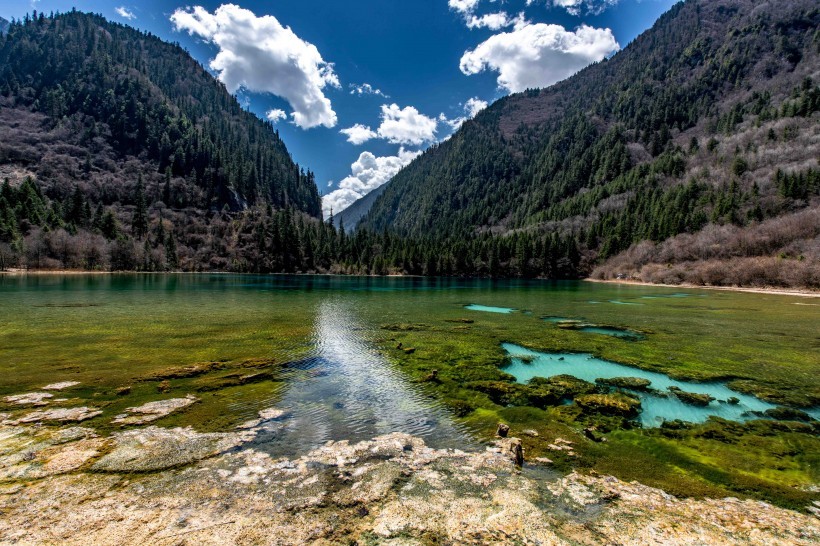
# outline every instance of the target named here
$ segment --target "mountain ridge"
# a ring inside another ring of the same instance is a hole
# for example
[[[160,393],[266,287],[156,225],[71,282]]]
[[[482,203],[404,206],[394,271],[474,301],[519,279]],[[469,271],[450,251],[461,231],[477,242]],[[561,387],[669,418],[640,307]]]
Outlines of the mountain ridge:
[[[770,3],[687,0],[676,5],[622,51],[549,88],[510,95],[489,106],[447,140],[432,147],[392,178],[360,224],[368,230],[389,229],[402,236],[464,240],[490,233],[505,236],[524,233],[536,238],[553,233],[576,238],[588,267],[646,239],[657,242],[681,233],[695,233],[709,223],[745,226],[816,202],[817,189],[811,181],[817,169],[817,143],[812,135],[820,90],[815,82],[820,74],[820,10],[809,0]],[[778,168],[801,176],[804,196],[797,200],[783,193],[774,175]],[[680,189],[694,180],[695,187],[685,196]],[[782,160],[767,157],[778,151]]]

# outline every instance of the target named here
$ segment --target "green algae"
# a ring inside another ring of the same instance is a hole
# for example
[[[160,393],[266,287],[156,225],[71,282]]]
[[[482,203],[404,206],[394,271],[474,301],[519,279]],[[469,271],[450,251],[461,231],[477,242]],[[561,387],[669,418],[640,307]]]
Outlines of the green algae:
[[[363,343],[378,350],[407,379],[453,414],[480,438],[492,438],[498,422],[507,422],[524,443],[527,458],[550,457],[558,470],[591,468],[661,487],[677,495],[746,495],[801,509],[816,495],[808,487],[818,482],[820,442],[813,424],[752,421],[743,425],[716,420],[696,426],[642,430],[626,417],[583,411],[575,405],[563,405],[566,393],[586,387],[566,379],[519,386],[501,369],[507,361],[501,343],[512,342],[537,351],[581,352],[689,381],[728,381],[731,388],[792,408],[820,404],[816,307],[800,305],[797,297],[723,292],[702,293],[703,297],[676,297],[669,289],[574,283],[484,283],[480,281],[428,286],[400,280],[368,280],[367,286],[396,282],[397,290],[369,290],[348,279],[327,290],[300,289],[300,278],[288,278],[291,288],[278,289],[263,277],[146,275],[90,278],[39,277],[26,280],[0,276],[0,374],[0,396],[34,391],[54,381],[80,381],[53,407],[90,405],[105,413],[82,424],[103,431],[119,430],[109,422],[114,415],[147,402],[195,394],[202,402],[157,421],[157,426],[192,426],[204,432],[227,431],[277,402],[294,381],[310,381],[310,372],[290,365],[309,357],[315,349],[315,319],[320,303],[330,298],[347,301]],[[537,316],[569,316],[630,331],[653,332],[639,343],[589,334],[540,320]],[[532,310],[532,314],[465,313],[464,301],[479,301],[489,306]],[[575,442],[574,456],[547,448],[558,436]],[[646,296],[641,306],[597,305],[590,301],[628,301]],[[608,441],[595,443],[582,435],[587,427]],[[538,437],[522,435],[527,428],[537,431]]]

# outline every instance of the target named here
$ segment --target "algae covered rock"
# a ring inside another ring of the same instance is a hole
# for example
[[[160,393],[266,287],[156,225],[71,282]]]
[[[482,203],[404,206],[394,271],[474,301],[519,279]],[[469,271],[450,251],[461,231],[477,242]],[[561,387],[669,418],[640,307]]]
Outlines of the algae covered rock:
[[[711,396],[707,394],[696,393],[685,391],[675,386],[671,386],[667,389],[674,394],[679,399],[683,402],[688,404],[702,407],[706,406],[715,399]]]
[[[778,406],[778,407],[767,410],[763,413],[767,416],[777,420],[788,421],[801,421],[808,422],[812,421],[811,415],[801,410],[793,408]]]
[[[595,380],[596,383],[613,387],[627,389],[644,391],[648,389],[651,384],[651,381],[647,379],[635,377],[615,377],[611,378],[599,378]]]
[[[637,415],[641,407],[641,403],[639,399],[620,393],[612,394],[592,394],[582,395],[575,398],[575,403],[586,412],[627,417],[633,417]]]

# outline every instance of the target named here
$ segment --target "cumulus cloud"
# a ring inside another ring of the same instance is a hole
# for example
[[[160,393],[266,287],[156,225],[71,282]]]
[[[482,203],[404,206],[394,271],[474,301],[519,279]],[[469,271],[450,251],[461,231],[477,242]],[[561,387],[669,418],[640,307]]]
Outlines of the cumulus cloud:
[[[276,123],[287,117],[286,111],[279,109],[270,109],[266,114],[267,119],[274,123]]]
[[[474,97],[467,100],[464,106],[467,114],[469,118],[473,118],[479,112],[484,109],[488,106],[488,102],[480,99],[478,97]]]
[[[436,119],[420,113],[415,107],[409,106],[402,108],[395,104],[381,105],[381,124],[374,132],[371,128],[360,123],[339,132],[346,135],[348,142],[358,145],[374,138],[382,138],[393,144],[413,145],[417,146],[435,140],[435,135],[438,123]]]
[[[477,28],[488,28],[491,30],[498,30],[510,26],[514,24],[514,19],[511,19],[506,12],[500,12],[496,13],[491,13],[481,16],[469,15],[466,20],[467,27],[472,29]]]
[[[509,32],[500,33],[492,36],[472,50],[465,52],[460,61],[460,70],[468,76],[489,70],[498,72],[497,82],[500,87],[512,92],[518,92],[528,88],[545,87],[567,78],[592,62],[599,61],[620,48],[610,29],[600,29],[582,25],[574,31],[568,31],[560,25],[538,23],[522,25]]]
[[[119,16],[129,20],[132,20],[136,18],[136,15],[125,6],[115,7],[115,11]]]
[[[340,130],[341,133],[347,136],[347,141],[355,145],[359,145],[378,136],[378,134],[369,127],[362,124],[355,124],[354,126]]]
[[[472,13],[478,5],[479,0],[448,0],[448,5],[451,10],[457,11],[461,13]]]
[[[375,88],[368,83],[363,83],[361,84],[350,84],[349,86],[351,95],[374,95],[381,96],[385,98],[389,98],[389,96],[384,93],[379,89]]]
[[[323,214],[326,219],[332,209],[334,213],[340,212],[365,195],[387,182],[403,167],[409,163],[422,152],[406,151],[402,146],[396,156],[377,157],[369,151],[362,152],[358,158],[351,166],[351,174],[338,183],[338,189],[323,196],[322,201]]]
[[[420,145],[434,140],[437,123],[436,119],[424,115],[411,105],[401,109],[396,103],[389,105],[381,105],[382,121],[378,129],[378,135],[392,143],[401,144]]]
[[[465,115],[450,119],[443,113],[441,113],[438,120],[448,125],[454,131],[456,130],[466,121],[473,118],[477,114],[488,106],[488,102],[480,99],[477,96],[469,99],[464,103],[463,108]]]
[[[176,10],[171,17],[175,29],[186,31],[216,45],[220,51],[209,64],[230,92],[235,92],[241,88],[254,92],[268,92],[286,99],[293,110],[291,115],[295,124],[305,129],[318,126],[333,127],[337,124],[337,116],[323,90],[326,86],[341,87],[331,63],[325,62],[315,46],[301,39],[288,27],[283,27],[276,18],[269,15],[258,17],[251,11],[226,3],[211,13],[201,6]]]

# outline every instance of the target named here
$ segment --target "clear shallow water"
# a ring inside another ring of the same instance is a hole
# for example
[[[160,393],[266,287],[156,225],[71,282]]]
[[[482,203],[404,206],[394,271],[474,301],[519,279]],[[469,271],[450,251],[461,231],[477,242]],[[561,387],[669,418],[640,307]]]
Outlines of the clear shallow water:
[[[309,372],[293,378],[275,401],[275,407],[286,411],[292,415],[282,421],[284,428],[260,436],[255,442],[259,448],[276,455],[294,455],[332,440],[361,441],[392,432],[403,432],[422,437],[429,445],[466,449],[477,446],[465,429],[454,422],[448,412],[433,400],[425,396],[388,363],[368,342],[357,334],[362,329],[351,321],[351,311],[343,302],[332,298],[320,305],[314,323],[314,355],[302,361],[296,369]]]
[[[516,309],[501,307],[488,306],[476,304],[471,304],[466,306],[465,305],[465,309],[472,311],[487,312],[501,314],[508,314],[512,313]]]
[[[817,331],[818,308],[802,298],[723,292],[696,293],[702,297],[677,297],[678,289],[564,282],[310,276],[197,275],[124,275],[0,276],[0,396],[28,392],[57,381],[78,380],[82,385],[66,393],[86,404],[104,403],[104,415],[87,424],[105,427],[123,408],[194,392],[202,402],[155,423],[160,426],[191,426],[203,430],[229,430],[272,405],[293,412],[283,429],[260,438],[260,447],[275,453],[295,452],[330,440],[359,439],[397,430],[423,435],[434,447],[467,446],[471,437],[440,404],[402,371],[391,356],[397,350],[385,325],[421,325],[425,332],[415,353],[431,360],[431,368],[450,365],[451,357],[463,349],[482,351],[481,358],[503,358],[500,340],[559,345],[566,350],[603,354],[614,360],[721,362],[728,374],[779,373],[800,388],[816,388],[820,374]],[[139,379],[175,367],[214,361],[238,362],[260,358],[288,364],[270,380],[212,391],[197,389],[208,377],[172,381],[172,393],[158,393],[156,383]],[[540,317],[584,317],[584,324],[608,325],[654,332],[642,343],[627,343],[604,336],[549,326]],[[464,305],[481,301],[479,309],[502,309],[510,313],[473,312]],[[588,303],[637,300],[645,304],[633,306]],[[134,387],[129,396],[115,397],[114,390],[127,384]]]
[[[674,380],[666,375],[612,362],[581,353],[546,353],[535,351],[510,343],[503,343],[503,348],[511,357],[512,363],[503,370],[516,377],[517,381],[525,383],[534,377],[547,377],[566,374],[594,383],[597,378],[636,377],[651,381],[649,388],[664,392],[671,386],[690,392],[711,395],[715,400],[703,408],[684,403],[674,396],[661,396],[648,392],[629,390],[641,399],[642,409],[639,420],[644,427],[659,426],[663,421],[678,419],[695,423],[704,422],[711,416],[740,421],[761,418],[748,412],[762,412],[776,406],[752,396],[737,392],[718,382],[698,383]],[[808,411],[815,418],[820,417],[820,408]],[[730,396],[739,399],[739,404],[726,403]]]

